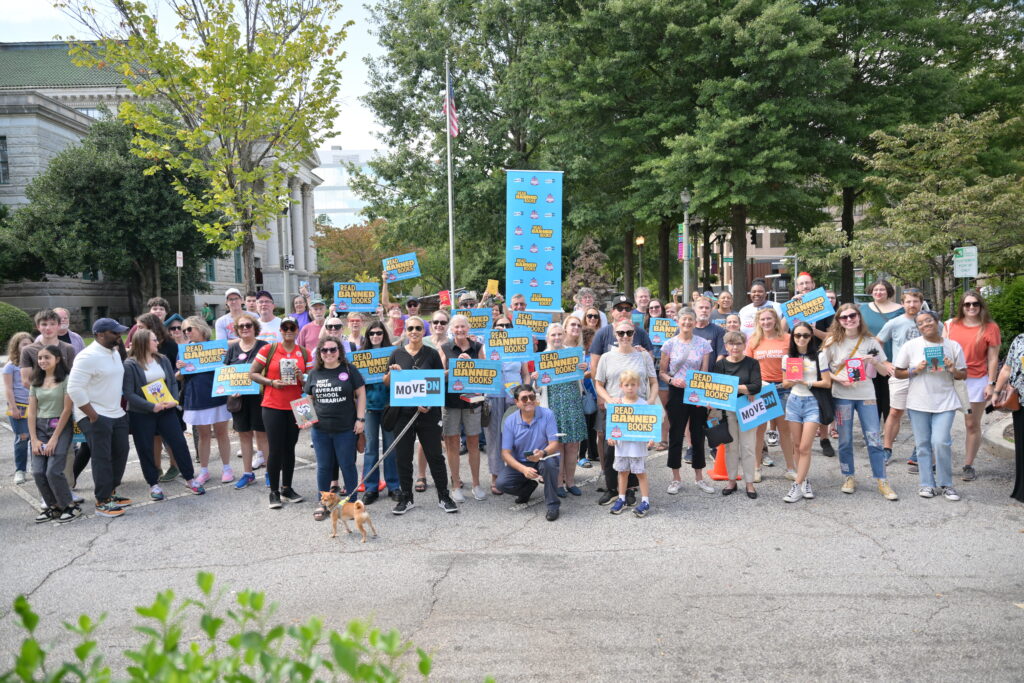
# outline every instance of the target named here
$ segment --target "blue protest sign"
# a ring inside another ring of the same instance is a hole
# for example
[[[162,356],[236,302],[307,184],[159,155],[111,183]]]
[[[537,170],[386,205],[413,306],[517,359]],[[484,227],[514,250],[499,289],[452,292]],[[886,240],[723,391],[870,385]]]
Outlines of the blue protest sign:
[[[644,319],[644,314],[639,312],[632,312],[631,315],[631,320],[635,327],[642,327]]]
[[[529,329],[535,337],[544,338],[547,328],[552,323],[552,314],[545,313],[517,311],[513,313],[512,322],[514,327]]]
[[[445,401],[445,387],[444,370],[399,370],[391,372],[390,383],[390,405],[401,407],[423,407],[443,406]]]
[[[584,370],[579,370],[579,365],[584,362],[582,347],[572,347],[562,349],[545,351],[535,355],[535,366],[538,377],[537,383],[542,386],[582,380],[584,376]]]
[[[647,442],[660,440],[664,410],[661,404],[653,405],[642,403],[636,404],[606,404],[607,413],[605,431],[609,439]]]
[[[524,329],[492,329],[487,336],[487,359],[492,360],[500,360],[505,362],[516,361],[526,361],[533,360],[533,341],[532,334]]]
[[[470,334],[483,337],[491,329],[492,323],[492,312],[490,308],[475,308],[473,309],[457,309],[453,311],[453,315],[463,315],[469,320],[470,328]]]
[[[449,370],[448,393],[480,393],[490,395],[501,395],[503,390],[502,381],[502,361],[495,361],[476,359],[450,359],[449,364]]]
[[[388,370],[388,361],[394,349],[392,346],[378,349],[368,349],[346,353],[346,358],[350,364],[359,369],[365,384],[372,384],[381,383]]]
[[[334,302],[336,311],[341,313],[353,311],[362,312],[375,312],[378,304],[379,298],[380,284],[373,282],[369,283],[363,282],[334,282]]]
[[[684,390],[684,403],[727,410],[735,411],[738,392],[738,378],[732,375],[688,370],[686,377],[686,386]]]
[[[178,359],[186,362],[180,370],[181,374],[193,374],[212,371],[223,364],[223,360],[227,350],[228,343],[225,339],[220,341],[194,342],[178,345]]]
[[[419,277],[421,274],[417,255],[414,251],[409,253],[382,259],[382,268],[384,272],[384,276],[387,282],[392,282]]]
[[[260,393],[261,387],[252,380],[249,373],[251,365],[244,363],[233,365],[226,365],[216,368],[213,384],[211,388],[211,397],[227,397],[234,394],[245,395],[256,395]]]
[[[506,295],[508,300],[518,293],[526,298],[527,310],[561,311],[562,259],[562,171],[508,170],[506,174]]]
[[[784,314],[789,325],[801,320],[812,323],[835,314],[834,308],[828,298],[824,288],[820,287],[797,298],[794,298],[782,305]]]
[[[774,384],[768,383],[749,403],[744,399],[738,399],[736,413],[740,431],[748,431],[775,418],[782,417],[784,412],[780,398]]]
[[[649,336],[653,345],[660,346],[678,333],[678,324],[674,320],[667,318],[651,318],[648,329]]]

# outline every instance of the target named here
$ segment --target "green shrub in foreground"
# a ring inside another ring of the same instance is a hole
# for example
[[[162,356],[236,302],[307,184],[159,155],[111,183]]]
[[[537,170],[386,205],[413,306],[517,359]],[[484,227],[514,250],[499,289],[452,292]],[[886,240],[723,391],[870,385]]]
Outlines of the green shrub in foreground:
[[[16,333],[21,331],[32,333],[35,328],[32,318],[26,313],[20,309],[4,302],[0,302],[0,354],[6,353],[6,349],[9,339]]]
[[[319,618],[311,618],[303,624],[289,627],[269,624],[277,605],[266,604],[264,592],[239,591],[231,608],[217,609],[226,591],[213,592],[214,576],[201,571],[196,577],[203,599],[176,601],[173,591],[160,591],[152,605],[135,608],[149,623],[135,628],[147,638],[138,649],[123,652],[130,662],[124,679],[115,678],[97,650],[95,632],[101,622],[82,614],[76,624],[64,623],[75,642],[75,661],[56,664],[47,661],[47,651],[34,635],[39,619],[23,595],[15,599],[14,609],[28,635],[17,652],[14,668],[0,674],[0,682],[23,681],[73,681],[106,682],[115,680],[185,682],[212,681],[251,682],[278,681],[300,682],[341,680],[386,682],[402,680],[402,657],[414,647],[394,630],[383,632],[358,621],[351,621],[344,632],[325,631]],[[198,614],[198,625],[203,635],[192,641],[183,641],[183,624],[189,614]],[[432,668],[431,657],[416,647],[417,672],[427,679]],[[330,655],[317,654],[325,642]]]

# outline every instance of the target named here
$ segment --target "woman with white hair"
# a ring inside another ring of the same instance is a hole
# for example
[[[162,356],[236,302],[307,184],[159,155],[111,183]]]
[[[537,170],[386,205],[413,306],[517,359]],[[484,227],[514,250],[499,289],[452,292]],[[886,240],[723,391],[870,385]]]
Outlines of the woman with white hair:
[[[464,429],[472,480],[472,493],[476,500],[484,500],[487,494],[480,484],[480,462],[479,443],[482,410],[478,404],[471,404],[463,400],[460,394],[447,392],[442,419],[442,430],[451,478],[451,497],[457,503],[465,502],[465,497],[461,492],[462,484],[460,476],[460,436]],[[468,318],[463,315],[455,315],[450,322],[451,340],[443,344],[439,350],[443,366],[447,372],[450,368],[452,359],[484,359],[483,345],[469,337],[470,325]]]

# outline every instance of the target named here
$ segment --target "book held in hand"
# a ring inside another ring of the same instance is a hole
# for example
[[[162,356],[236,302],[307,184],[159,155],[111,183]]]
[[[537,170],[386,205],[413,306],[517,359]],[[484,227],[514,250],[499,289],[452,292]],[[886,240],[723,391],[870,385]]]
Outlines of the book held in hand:
[[[172,403],[177,404],[178,402],[171,394],[163,378],[144,385],[142,390],[145,397],[151,404],[168,403]]]
[[[787,358],[785,362],[785,369],[784,380],[789,381],[800,381],[803,379],[804,367],[803,358]]]
[[[939,372],[945,370],[944,346],[926,346],[924,349],[925,360],[927,365],[926,371],[931,372]]]
[[[868,379],[863,358],[851,358],[846,361],[846,373],[849,381],[854,382],[866,381]]]
[[[304,429],[318,422],[318,417],[314,408],[311,396],[303,396],[290,402],[291,407],[296,420],[296,423],[300,429]]]
[[[281,378],[280,378],[283,383],[290,385],[294,385],[297,383],[298,371],[297,359],[286,358],[282,358],[279,365]]]

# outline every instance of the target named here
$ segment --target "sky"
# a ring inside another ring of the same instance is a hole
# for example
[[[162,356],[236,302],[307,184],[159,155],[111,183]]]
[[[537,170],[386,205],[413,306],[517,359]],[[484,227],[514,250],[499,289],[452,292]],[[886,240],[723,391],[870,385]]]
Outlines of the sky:
[[[368,12],[357,0],[343,6],[336,20],[338,26],[349,19],[355,22],[348,30],[348,36],[343,45],[348,55],[342,65],[343,74],[339,102],[341,113],[335,125],[338,135],[326,141],[325,146],[339,145],[348,150],[371,150],[384,147],[373,135],[379,128],[372,113],[357,99],[367,92],[367,69],[363,59],[369,56],[379,56],[382,51],[371,31]],[[64,39],[71,37],[82,39],[92,38],[85,29],[53,7],[51,0],[0,0],[0,42],[54,41],[59,36]],[[101,0],[91,3],[103,8],[106,4]]]

